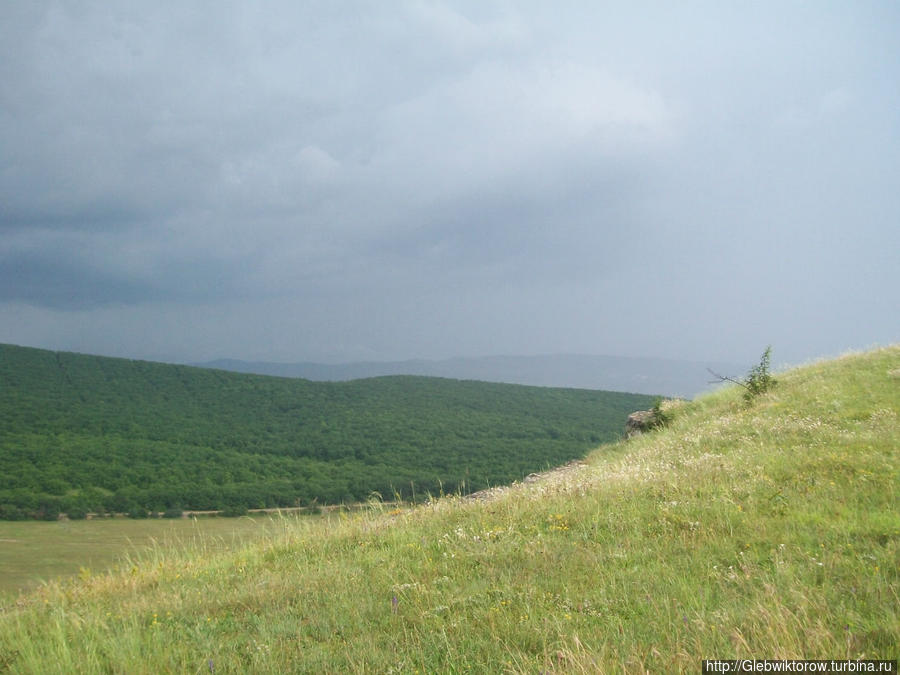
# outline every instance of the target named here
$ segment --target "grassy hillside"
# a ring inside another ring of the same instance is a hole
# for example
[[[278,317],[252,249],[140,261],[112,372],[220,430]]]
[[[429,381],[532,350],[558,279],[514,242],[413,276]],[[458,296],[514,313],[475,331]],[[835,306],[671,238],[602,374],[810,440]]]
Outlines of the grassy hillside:
[[[778,386],[748,407],[737,390],[727,390],[675,408],[672,427],[594,453],[588,465],[499,491],[487,501],[449,497],[415,508],[387,512],[376,505],[367,513],[324,527],[313,522],[273,522],[269,540],[227,553],[206,552],[200,545],[179,554],[158,554],[131,561],[118,571],[47,586],[0,613],[0,662],[14,672],[612,672],[698,672],[701,658],[896,658],[900,641],[900,348],[894,347],[806,367],[780,376]]]
[[[340,383],[322,383],[0,345],[0,518],[39,513],[53,518],[57,512],[243,508],[364,500],[374,491],[385,495],[481,489],[581,456],[599,443],[620,437],[628,412],[651,405],[651,397],[598,391],[553,389],[416,377],[388,377]]]

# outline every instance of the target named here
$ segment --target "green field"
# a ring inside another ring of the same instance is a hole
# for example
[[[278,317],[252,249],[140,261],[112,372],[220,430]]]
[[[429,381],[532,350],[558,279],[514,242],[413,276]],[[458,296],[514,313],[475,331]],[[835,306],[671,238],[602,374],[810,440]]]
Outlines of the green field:
[[[110,518],[75,521],[39,522],[32,521],[0,522],[0,598],[8,599],[22,591],[32,590],[44,582],[74,575],[103,572],[131,557],[141,556],[151,549],[174,550],[203,547],[212,550],[232,548],[251,541],[271,531],[273,521],[270,517],[236,518],[146,519]]]
[[[778,374],[778,386],[747,404],[737,387],[666,408],[673,420],[668,428],[599,449],[583,466],[498,491],[484,501],[453,496],[404,510],[382,505],[327,521],[310,517],[281,522],[270,535],[224,551],[189,545],[179,550],[156,548],[134,556],[128,568],[45,585],[0,611],[0,665],[15,673],[201,673],[391,673],[507,673],[698,672],[702,658],[897,659],[900,638],[900,347],[895,346]]]

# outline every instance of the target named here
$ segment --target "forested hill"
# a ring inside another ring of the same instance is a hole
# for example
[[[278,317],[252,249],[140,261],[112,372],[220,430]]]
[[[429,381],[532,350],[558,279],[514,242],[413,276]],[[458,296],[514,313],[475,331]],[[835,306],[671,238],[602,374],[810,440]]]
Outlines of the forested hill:
[[[244,508],[362,500],[377,492],[384,495],[482,489],[584,455],[589,449],[620,436],[628,412],[652,405],[652,396],[596,391],[546,388],[409,376],[382,377],[348,382],[316,382],[0,345],[0,517],[91,511]]]

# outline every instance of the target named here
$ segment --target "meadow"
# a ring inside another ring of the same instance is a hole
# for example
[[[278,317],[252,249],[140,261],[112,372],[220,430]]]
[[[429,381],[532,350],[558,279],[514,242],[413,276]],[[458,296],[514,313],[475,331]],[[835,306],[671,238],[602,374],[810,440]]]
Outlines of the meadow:
[[[203,547],[208,551],[236,548],[263,536],[270,524],[267,516],[235,518],[211,518],[148,519],[110,518],[70,521],[0,521],[0,598],[8,601],[22,592],[34,590],[43,583],[77,575],[83,576],[105,571],[132,558],[144,556],[147,549],[159,548],[169,550]]]
[[[254,673],[482,673],[698,672],[703,658],[896,658],[900,641],[900,347],[894,346],[780,373],[776,387],[748,404],[736,387],[689,402],[665,406],[673,421],[667,428],[600,448],[581,466],[493,491],[479,500],[451,495],[405,509],[372,502],[366,510],[325,523],[312,519],[274,519],[266,536],[229,550],[150,548],[119,569],[46,584],[5,606],[0,615],[0,665],[11,672]]]

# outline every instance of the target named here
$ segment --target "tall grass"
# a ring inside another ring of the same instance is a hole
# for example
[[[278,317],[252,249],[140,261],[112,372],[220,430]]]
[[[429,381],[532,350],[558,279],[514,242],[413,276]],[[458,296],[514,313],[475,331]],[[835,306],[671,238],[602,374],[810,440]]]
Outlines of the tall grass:
[[[747,405],[735,389],[723,390],[693,403],[671,406],[673,421],[668,429],[597,450],[583,467],[504,490],[484,502],[450,496],[413,508],[398,509],[373,503],[367,511],[323,523],[313,520],[270,520],[266,538],[226,553],[197,545],[178,552],[155,548],[115,572],[48,584],[0,614],[0,667],[16,672],[242,673],[325,672],[696,672],[702,658],[896,658],[900,638],[898,458],[900,443],[900,349],[896,346],[781,373],[778,387]]]

